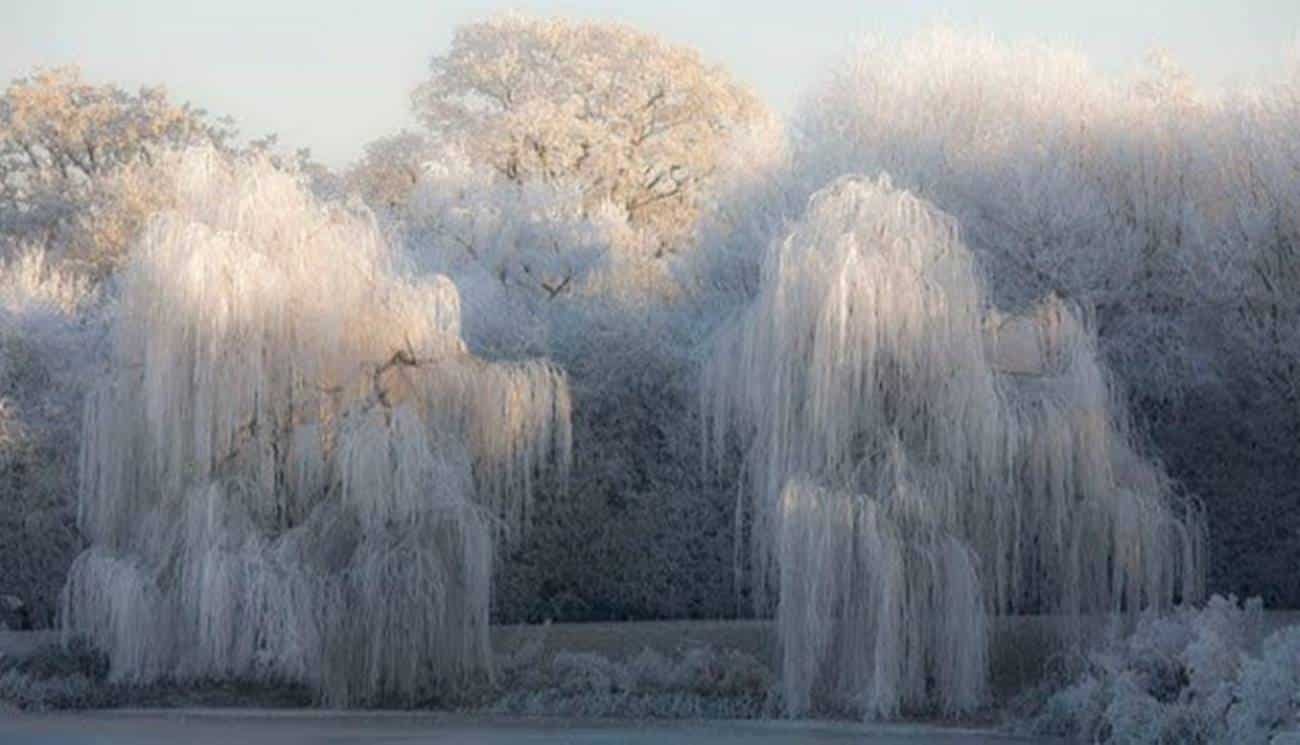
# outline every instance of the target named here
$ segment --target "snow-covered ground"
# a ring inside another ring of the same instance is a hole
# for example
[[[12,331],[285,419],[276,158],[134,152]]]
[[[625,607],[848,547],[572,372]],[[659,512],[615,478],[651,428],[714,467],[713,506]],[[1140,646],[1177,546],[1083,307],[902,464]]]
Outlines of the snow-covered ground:
[[[773,722],[729,721],[682,723],[605,722],[462,717],[396,714],[337,714],[326,712],[266,712],[227,710],[169,710],[36,715],[0,712],[0,743],[35,745],[139,745],[186,743],[190,745],[294,745],[380,742],[390,745],[417,743],[457,745],[494,745],[579,743],[583,745],[673,743],[677,745],[761,745],[781,743],[859,743],[863,745],[985,745],[1055,741],[1018,738],[974,730],[952,730],[916,725],[884,725],[874,726],[819,722]]]

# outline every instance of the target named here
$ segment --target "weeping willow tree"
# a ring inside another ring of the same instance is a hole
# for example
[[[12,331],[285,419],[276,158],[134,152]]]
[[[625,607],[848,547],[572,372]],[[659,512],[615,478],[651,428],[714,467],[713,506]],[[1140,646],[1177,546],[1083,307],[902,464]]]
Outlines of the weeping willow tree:
[[[989,615],[1029,611],[1078,615],[1160,608],[1199,595],[1202,574],[1199,518],[1180,498],[1160,467],[1138,454],[1129,422],[1097,359],[1094,338],[1065,303],[1049,299],[1025,317],[1004,317],[988,306],[973,255],[961,242],[954,220],[883,178],[873,181],[846,177],[813,196],[805,216],[766,256],[757,298],[717,339],[705,376],[704,393],[713,448],[738,435],[748,462],[737,522],[750,534],[748,564],[760,613],[775,608],[781,645],[784,703],[792,715],[818,705],[886,717],[909,711],[964,712],[980,704],[986,693]]]
[[[545,363],[487,364],[470,355],[461,339],[458,294],[445,278],[417,282],[404,273],[370,221],[318,203],[290,176],[258,160],[233,162],[210,151],[194,151],[174,163],[178,207],[150,223],[122,276],[108,371],[87,403],[80,471],[79,526],[93,545],[76,560],[64,591],[64,621],[68,631],[87,635],[109,653],[115,677],[126,680],[238,678],[300,681],[316,688],[325,703],[337,705],[416,700],[446,685],[490,673],[487,630],[494,544],[524,526],[537,469],[552,463],[566,469],[570,450],[569,397],[563,376]]]

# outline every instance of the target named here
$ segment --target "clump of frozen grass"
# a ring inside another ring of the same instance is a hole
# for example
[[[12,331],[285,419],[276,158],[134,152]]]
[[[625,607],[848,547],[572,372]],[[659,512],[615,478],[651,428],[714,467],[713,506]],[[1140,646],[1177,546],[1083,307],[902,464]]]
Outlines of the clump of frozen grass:
[[[1215,596],[1201,609],[1185,607],[1168,616],[1144,616],[1131,636],[1113,638],[1109,644],[1090,653],[1072,681],[1043,700],[1026,724],[1034,733],[1064,736],[1080,742],[1155,745],[1170,743],[1268,744],[1276,733],[1296,728],[1300,714],[1300,627],[1281,628],[1261,643],[1262,607],[1257,598],[1240,606],[1234,597]]]
[[[826,706],[886,717],[909,711],[969,712],[986,697],[988,614],[1031,610],[1078,614],[1168,607],[1201,592],[1201,542],[1198,518],[1175,507],[1171,485],[1159,466],[1142,458],[1096,356],[1094,337],[1066,303],[1050,299],[1023,320],[1003,318],[986,301],[982,279],[951,218],[883,178],[842,178],[811,198],[805,217],[768,250],[756,299],[717,339],[705,377],[705,401],[716,451],[735,433],[747,451],[746,491],[737,520],[750,536],[749,567],[760,613],[774,605],[783,653],[783,699],[791,715]]]
[[[66,630],[85,634],[109,653],[114,678],[138,683],[167,677],[301,681],[333,705],[419,700],[446,684],[490,674],[487,631],[493,551],[499,536],[517,536],[527,523],[535,473],[552,462],[567,464],[570,446],[568,390],[563,375],[542,361],[493,366],[470,356],[460,336],[459,295],[448,279],[411,279],[367,218],[319,204],[292,176],[259,159],[234,161],[202,149],[179,156],[173,164],[178,206],[150,222],[121,276],[121,294],[111,333],[111,369],[87,401],[80,472],[79,527],[93,545],[74,565],[64,594]]]

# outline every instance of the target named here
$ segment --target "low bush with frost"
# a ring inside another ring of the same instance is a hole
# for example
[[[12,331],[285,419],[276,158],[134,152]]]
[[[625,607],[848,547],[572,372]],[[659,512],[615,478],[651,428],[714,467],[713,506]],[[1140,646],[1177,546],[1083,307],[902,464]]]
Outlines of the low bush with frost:
[[[276,683],[206,679],[180,684],[168,680],[144,684],[115,679],[111,673],[108,657],[82,639],[74,638],[65,643],[51,643],[17,655],[0,656],[0,713],[8,705],[31,713],[54,710],[186,706],[196,707],[225,706],[248,708],[299,708],[310,705],[314,695],[306,687]]]
[[[1300,718],[1300,626],[1284,627],[1263,640],[1263,613],[1258,598],[1239,605],[1235,597],[1213,596],[1202,609],[1182,608],[1172,615],[1143,617],[1131,635],[1116,638],[1086,656],[1065,683],[1044,697],[1042,689],[1026,695],[1033,701],[1024,727],[1034,733],[1064,736],[1080,742],[1152,745],[1195,743],[1234,745],[1267,745],[1275,734],[1298,727]]]
[[[754,718],[773,714],[774,677],[768,667],[750,655],[736,650],[717,651],[705,645],[684,649],[680,655],[669,656],[648,648],[628,660],[612,660],[600,654],[560,652],[547,663],[538,660],[503,673],[503,694],[490,708],[497,713],[536,716],[644,718],[682,719],[687,718]]]
[[[31,711],[59,709],[100,707],[110,705],[113,699],[111,688],[105,684],[108,668],[106,657],[81,642],[75,642],[67,645],[46,646],[24,656],[0,656],[0,701]]]

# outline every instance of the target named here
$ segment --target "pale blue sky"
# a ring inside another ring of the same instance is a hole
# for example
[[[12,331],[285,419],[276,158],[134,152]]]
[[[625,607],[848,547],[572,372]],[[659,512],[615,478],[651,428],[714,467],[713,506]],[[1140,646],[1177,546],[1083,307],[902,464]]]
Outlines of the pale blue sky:
[[[753,85],[777,110],[790,110],[801,89],[816,79],[829,60],[863,33],[901,35],[935,20],[976,27],[1007,37],[1057,40],[1081,50],[1105,69],[1130,69],[1153,44],[1161,46],[1210,84],[1251,77],[1277,60],[1300,32],[1300,0],[857,0],[756,0],[724,3],[705,0],[541,1],[393,0],[0,0],[0,84],[39,65],[78,63],[90,79],[128,84],[164,83],[175,97],[235,118],[245,136],[277,131],[287,146],[309,146],[326,164],[341,165],[356,157],[365,141],[413,124],[408,111],[408,92],[422,78],[430,55],[445,50],[456,24],[508,9],[625,21],[695,47]]]

